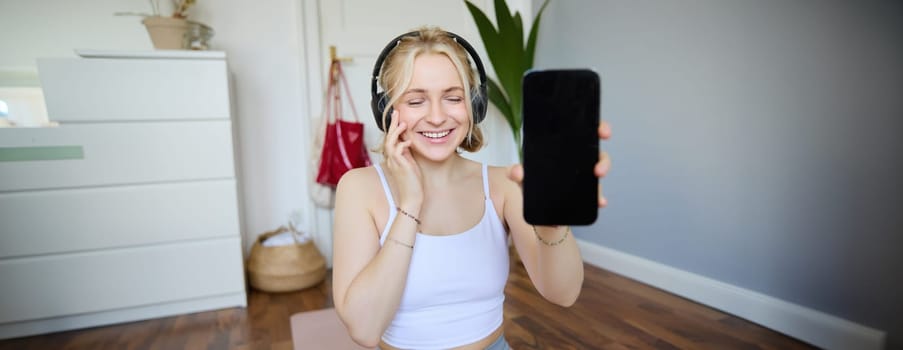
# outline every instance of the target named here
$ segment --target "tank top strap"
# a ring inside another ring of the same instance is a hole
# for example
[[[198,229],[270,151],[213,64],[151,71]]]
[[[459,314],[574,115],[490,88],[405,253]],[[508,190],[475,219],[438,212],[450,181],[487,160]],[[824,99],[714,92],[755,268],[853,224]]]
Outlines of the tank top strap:
[[[388,216],[386,225],[383,230],[380,234],[380,246],[384,245],[389,229],[394,221],[397,214],[394,209],[395,205],[394,199],[391,193],[390,187],[389,187],[384,173],[379,164],[380,163],[374,163],[373,165],[375,169],[376,169],[388,203]]]
[[[383,171],[378,163],[374,163],[374,166],[378,174],[390,208],[394,208],[395,204],[394,199],[391,193],[390,187],[388,185],[387,180]]]
[[[489,197],[489,185],[488,166],[485,162],[483,165],[482,163],[482,171],[483,189],[484,199],[488,199]]]

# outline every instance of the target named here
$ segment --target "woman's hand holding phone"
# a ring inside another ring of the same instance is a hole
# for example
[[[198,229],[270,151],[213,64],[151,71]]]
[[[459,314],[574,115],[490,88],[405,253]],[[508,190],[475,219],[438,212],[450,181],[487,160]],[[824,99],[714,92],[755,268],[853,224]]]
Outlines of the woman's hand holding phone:
[[[601,194],[598,178],[607,172],[607,155],[599,149],[599,138],[606,139],[610,133],[610,128],[600,120],[601,98],[601,80],[597,73],[590,69],[563,69],[559,70],[530,70],[523,76],[523,138],[523,213],[525,221],[534,225],[552,226],[563,225],[590,225],[596,221],[599,206],[607,203]]]
[[[392,112],[391,121],[384,146],[386,157],[386,167],[397,193],[396,203],[404,210],[411,211],[419,211],[423,198],[422,177],[418,165],[412,156],[410,148],[413,141],[405,139],[407,128],[406,123],[401,122],[397,110]]]
[[[603,178],[608,172],[611,166],[611,161],[607,152],[601,151],[599,157],[599,161],[595,164],[594,171],[597,178]],[[508,172],[508,178],[522,186],[524,173],[523,172],[523,167],[520,163],[509,167]],[[611,126],[606,122],[601,120],[598,130],[598,135],[601,140],[608,140],[611,136]],[[598,203],[600,209],[607,205],[607,200],[603,194],[601,181],[599,187],[599,194]]]
[[[594,168],[594,172],[597,178],[603,178],[608,172],[611,166],[611,161],[607,152],[601,150],[599,159]],[[598,132],[601,140],[608,140],[611,136],[611,127],[607,122],[603,121],[600,124]],[[600,180],[599,187],[599,198],[598,203],[600,208],[604,208],[607,204],[607,199],[603,196],[602,184]]]

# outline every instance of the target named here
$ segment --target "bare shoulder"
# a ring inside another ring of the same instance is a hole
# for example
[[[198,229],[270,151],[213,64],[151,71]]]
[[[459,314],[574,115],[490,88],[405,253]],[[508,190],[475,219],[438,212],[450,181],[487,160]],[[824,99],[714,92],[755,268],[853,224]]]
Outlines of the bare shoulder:
[[[378,214],[388,211],[385,207],[385,198],[377,171],[374,166],[366,167],[353,169],[345,173],[341,178],[337,187],[335,200],[334,223],[334,236],[351,236],[358,237],[356,242],[361,243],[360,237],[379,237],[377,223],[384,223],[385,218]],[[378,241],[374,240],[372,244],[378,245]]]
[[[499,211],[501,214],[509,211],[510,208],[517,208],[518,199],[520,195],[520,188],[517,183],[511,180],[508,176],[510,167],[490,166],[488,170],[491,196]]]
[[[341,177],[338,185],[337,186],[337,191],[344,187],[347,188],[359,189],[361,187],[367,187],[375,181],[378,181],[378,174],[374,166],[367,166],[369,167],[364,167],[352,169],[347,172]]]
[[[355,202],[362,203],[370,203],[381,191],[377,192],[380,188],[380,183],[379,176],[374,166],[367,166],[369,167],[356,168],[348,171],[342,176],[336,189],[336,196],[337,201],[345,199],[356,199]]]
[[[491,192],[495,192],[497,191],[506,193],[517,189],[517,184],[508,177],[509,167],[495,166],[489,166],[488,169]]]

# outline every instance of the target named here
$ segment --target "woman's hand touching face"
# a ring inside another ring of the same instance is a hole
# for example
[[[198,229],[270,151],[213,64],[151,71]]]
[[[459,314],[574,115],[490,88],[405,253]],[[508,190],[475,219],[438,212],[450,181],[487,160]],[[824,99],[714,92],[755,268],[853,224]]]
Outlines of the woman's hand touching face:
[[[419,209],[423,199],[422,179],[419,168],[411,153],[412,142],[407,123],[402,121],[397,110],[392,113],[391,122],[385,139],[384,148],[386,156],[386,167],[395,188],[398,192],[397,204],[407,210],[415,210],[410,206],[415,206]]]

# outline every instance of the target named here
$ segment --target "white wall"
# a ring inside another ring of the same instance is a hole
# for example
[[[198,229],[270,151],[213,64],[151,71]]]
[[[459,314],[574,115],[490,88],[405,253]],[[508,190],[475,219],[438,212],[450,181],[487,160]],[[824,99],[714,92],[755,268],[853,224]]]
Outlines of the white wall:
[[[146,0],[92,0],[86,1],[42,0],[30,1],[0,0],[0,68],[0,72],[14,70],[36,72],[35,57],[74,57],[73,48],[137,50],[153,48],[139,17],[114,16],[114,12],[151,12]]]
[[[309,149],[305,81],[302,63],[301,2],[296,0],[273,0],[265,3],[234,0],[219,0],[215,2],[198,1],[197,19],[215,28],[214,48],[227,51],[234,78],[234,109],[238,118],[238,126],[241,148],[240,154],[243,201],[247,246],[251,244],[257,235],[285,224],[293,211],[301,211],[303,229],[310,232],[313,223],[306,210],[311,204],[307,190],[307,168]]]
[[[234,91],[233,106],[240,143],[241,165],[240,174],[246,246],[250,246],[257,235],[286,223],[291,212],[305,208],[310,204],[306,188],[307,129],[301,43],[299,36],[300,18],[299,0],[274,0],[263,3],[234,0],[200,1],[192,11],[192,18],[210,25],[217,31],[212,41],[212,49],[226,51],[232,74]],[[151,50],[152,45],[139,17],[117,17],[112,14],[121,11],[150,12],[149,2],[142,0],[38,0],[30,1],[0,0],[0,79],[7,77],[35,82],[35,57],[74,57],[72,49]],[[20,78],[24,74],[33,78]]]

